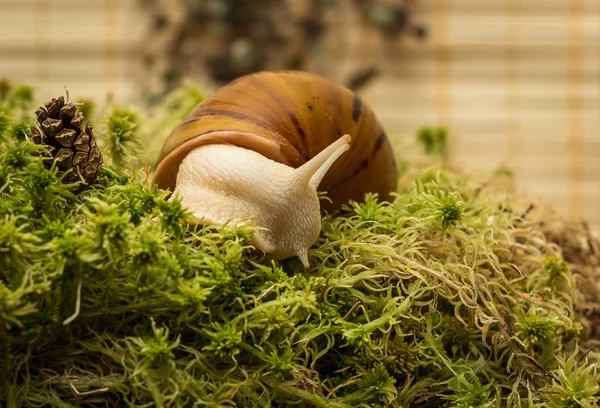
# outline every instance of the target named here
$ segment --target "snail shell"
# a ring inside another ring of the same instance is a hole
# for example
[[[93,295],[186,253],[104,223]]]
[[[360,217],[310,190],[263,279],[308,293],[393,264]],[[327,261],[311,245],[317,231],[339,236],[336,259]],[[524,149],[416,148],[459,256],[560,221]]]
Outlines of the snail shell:
[[[385,132],[370,108],[349,89],[315,74],[297,71],[265,71],[243,76],[221,88],[198,105],[168,137],[157,160],[153,182],[163,189],[169,189],[183,198],[182,203],[195,210],[198,205],[211,208],[194,211],[198,222],[210,224],[223,224],[230,221],[261,217],[248,210],[255,203],[244,201],[229,205],[223,202],[237,195],[250,197],[254,194],[267,194],[266,202],[269,221],[263,226],[259,220],[255,223],[266,232],[256,234],[255,245],[279,259],[298,254],[307,267],[306,249],[281,249],[275,237],[266,235],[277,228],[293,228],[292,241],[305,227],[306,213],[290,225],[281,219],[304,212],[304,207],[313,207],[316,199],[317,233],[313,224],[303,246],[312,245],[320,230],[320,210],[332,211],[351,200],[361,201],[367,192],[379,193],[380,199],[387,200],[396,187],[397,175],[393,151]],[[314,187],[314,196],[307,205],[294,193],[281,193],[281,188],[286,189],[299,180]],[[327,192],[332,202],[318,203],[316,187]],[[292,208],[280,211],[278,198],[283,197],[294,202],[285,204]],[[218,215],[203,214],[219,206]],[[305,174],[293,176],[293,170],[301,171]],[[278,180],[289,173],[288,179]],[[275,189],[277,182],[282,186]],[[309,218],[316,219],[313,213]]]

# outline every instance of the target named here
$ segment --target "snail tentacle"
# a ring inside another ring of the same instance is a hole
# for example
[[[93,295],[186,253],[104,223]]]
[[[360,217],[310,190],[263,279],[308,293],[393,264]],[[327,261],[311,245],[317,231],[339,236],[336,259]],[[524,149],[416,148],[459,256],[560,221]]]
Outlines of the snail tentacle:
[[[350,148],[349,142],[351,141],[350,135],[345,135],[334,142],[318,154],[312,159],[297,169],[296,171],[299,183],[304,183],[309,185],[316,190],[326,173],[337,159],[346,151]]]

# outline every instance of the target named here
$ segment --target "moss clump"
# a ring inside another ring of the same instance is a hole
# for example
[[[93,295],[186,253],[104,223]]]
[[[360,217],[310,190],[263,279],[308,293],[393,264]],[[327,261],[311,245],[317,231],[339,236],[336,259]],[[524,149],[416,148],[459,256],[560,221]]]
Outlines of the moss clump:
[[[599,397],[599,282],[598,243],[584,226],[563,223],[543,205],[495,187],[494,176],[484,183],[443,167],[407,167],[393,202],[380,202],[374,194],[347,205],[343,214],[324,216],[321,236],[309,253],[312,267],[306,271],[296,258],[274,263],[250,246],[251,229],[186,225],[189,215],[177,201],[165,202],[166,192],[148,188],[145,173],[128,169],[127,153],[116,136],[104,153],[115,156],[99,173],[103,182],[75,195],[53,167],[45,169],[36,145],[5,127],[0,137],[0,402],[7,407],[48,406],[71,407],[83,406],[398,407],[460,406],[594,407]],[[120,120],[142,123],[114,109],[104,121],[118,125]]]

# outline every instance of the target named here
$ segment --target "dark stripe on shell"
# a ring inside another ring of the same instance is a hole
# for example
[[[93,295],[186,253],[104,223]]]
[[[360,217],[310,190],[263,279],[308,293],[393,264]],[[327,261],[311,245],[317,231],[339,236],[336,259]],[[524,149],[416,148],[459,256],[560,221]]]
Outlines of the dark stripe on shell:
[[[353,101],[352,120],[356,123],[358,123],[362,110],[362,104],[361,100],[359,96],[355,94],[354,97]]]
[[[286,111],[290,117],[294,124],[298,133],[301,137],[303,142],[306,143],[306,136],[302,127],[300,123],[294,113]]]
[[[383,143],[387,141],[387,136],[384,130],[382,130],[378,137],[374,146],[370,154],[367,158],[362,160],[353,172],[347,177],[342,180],[339,184],[343,184],[354,177],[362,171],[369,167],[370,161],[374,159],[378,152],[382,148]],[[394,161],[394,168],[395,166],[395,159]]]
[[[268,130],[274,133],[279,133],[277,128],[271,124],[271,122],[266,120],[262,120],[257,117],[250,117],[228,110],[204,108],[199,110],[197,116],[195,114],[194,118],[181,123],[178,127],[183,127],[183,126],[192,124],[202,117],[205,116],[219,116],[228,117],[249,122]]]
[[[295,138],[292,137],[292,140],[287,140],[294,145],[296,149],[307,162],[310,158],[308,155],[308,149],[306,137],[302,128],[297,118],[293,112],[289,109],[288,105],[285,101],[281,99],[281,96],[277,90],[272,88],[268,86],[265,86],[259,82],[260,87],[266,91],[277,104],[290,118],[294,124],[299,135],[304,143],[304,146],[302,147],[296,142]],[[293,136],[289,129],[287,129],[290,134],[290,136]]]
[[[371,156],[375,156],[378,151],[386,140],[386,134],[384,130],[382,130],[376,141],[374,148],[371,154]]]

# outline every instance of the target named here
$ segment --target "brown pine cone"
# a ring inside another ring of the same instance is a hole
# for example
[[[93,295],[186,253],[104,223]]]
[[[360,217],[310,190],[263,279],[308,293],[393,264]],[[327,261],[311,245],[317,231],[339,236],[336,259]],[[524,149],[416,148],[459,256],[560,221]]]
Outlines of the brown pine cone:
[[[68,182],[83,180],[86,185],[93,184],[96,180],[103,161],[101,153],[97,146],[93,132],[93,127],[89,121],[83,126],[84,118],[82,113],[77,111],[77,107],[71,103],[65,103],[65,98],[62,96],[58,98],[54,98],[36,111],[37,119],[39,123],[31,127],[31,136],[33,141],[38,144],[47,145],[48,149],[61,171],[73,169],[66,178]]]

